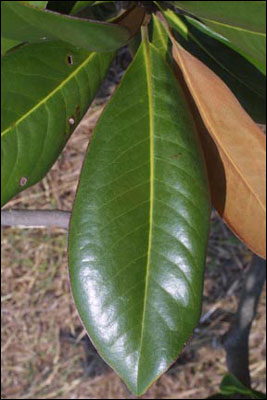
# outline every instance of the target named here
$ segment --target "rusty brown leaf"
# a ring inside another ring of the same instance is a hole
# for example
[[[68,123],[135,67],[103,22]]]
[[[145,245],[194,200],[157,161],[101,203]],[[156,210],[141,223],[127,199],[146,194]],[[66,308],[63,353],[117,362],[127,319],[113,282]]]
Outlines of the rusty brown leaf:
[[[183,79],[187,87],[187,94],[191,97],[190,104],[194,107],[193,111],[201,140],[207,166],[213,205],[230,228],[250,249],[261,257],[266,258],[266,137],[242,107],[231,91],[219,77],[204,64],[181,47],[171,35],[173,46],[173,57],[178,66],[177,70],[179,79]]]
[[[127,28],[130,33],[130,38],[132,38],[136,33],[142,24],[144,20],[145,16],[145,10],[143,7],[137,6],[133,6],[133,7],[124,12],[124,13],[114,20],[113,23],[115,23],[125,28]]]

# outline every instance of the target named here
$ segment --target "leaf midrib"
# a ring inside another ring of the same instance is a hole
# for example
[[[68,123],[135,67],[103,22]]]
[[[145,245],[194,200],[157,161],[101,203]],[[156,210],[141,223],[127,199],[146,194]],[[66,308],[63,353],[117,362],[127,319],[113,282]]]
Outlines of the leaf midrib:
[[[142,319],[141,328],[141,334],[139,352],[138,360],[137,365],[137,390],[139,382],[140,363],[140,359],[142,351],[144,335],[145,325],[145,319],[147,303],[148,287],[149,274],[151,259],[152,235],[152,229],[154,197],[154,130],[153,111],[152,78],[151,65],[149,43],[145,38],[144,43],[144,55],[146,71],[147,79],[148,100],[149,118],[149,125],[150,147],[150,200],[149,223],[149,235],[148,240],[147,261],[146,268],[145,285],[144,298]]]
[[[22,116],[3,131],[1,133],[1,137],[2,137],[8,133],[9,131],[17,126],[27,118],[33,113],[36,111],[59,91],[77,74],[78,74],[80,70],[82,70],[91,59],[93,57],[97,55],[97,54],[98,53],[94,52],[93,53],[89,53],[88,57],[74,70],[68,75],[66,79],[65,79],[54,89],[46,96],[33,107],[29,110]]]

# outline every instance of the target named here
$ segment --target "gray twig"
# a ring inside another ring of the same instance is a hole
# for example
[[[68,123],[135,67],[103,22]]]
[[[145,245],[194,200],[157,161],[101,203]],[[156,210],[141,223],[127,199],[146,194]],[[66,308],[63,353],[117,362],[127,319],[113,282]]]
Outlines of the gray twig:
[[[71,213],[67,211],[53,210],[1,210],[1,226],[11,226],[30,227],[34,228],[47,227],[57,227],[65,229],[68,229],[70,217]]]
[[[223,339],[223,343],[226,353],[226,358],[228,371],[240,380],[245,386],[250,387],[249,358],[249,335],[252,323],[256,313],[258,303],[266,277],[266,262],[262,259],[255,255],[254,256],[245,279],[244,286],[241,295],[239,306],[229,330],[225,335]]]

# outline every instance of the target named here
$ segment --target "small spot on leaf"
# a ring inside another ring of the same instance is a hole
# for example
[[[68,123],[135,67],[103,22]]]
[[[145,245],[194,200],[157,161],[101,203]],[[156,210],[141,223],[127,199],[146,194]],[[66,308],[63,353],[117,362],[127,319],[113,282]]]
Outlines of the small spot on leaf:
[[[75,124],[75,120],[74,117],[70,117],[68,121],[70,125],[74,125]]]
[[[25,186],[28,180],[26,177],[21,177],[19,183],[20,186]]]
[[[180,152],[181,153],[177,153],[169,157],[172,159],[178,159],[184,154]]]
[[[73,65],[73,59],[72,55],[68,55],[67,57],[67,61],[69,65]]]

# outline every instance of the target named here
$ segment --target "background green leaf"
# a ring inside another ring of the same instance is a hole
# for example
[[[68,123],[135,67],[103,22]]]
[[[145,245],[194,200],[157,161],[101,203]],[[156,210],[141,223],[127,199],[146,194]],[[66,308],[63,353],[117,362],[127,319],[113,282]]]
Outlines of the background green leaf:
[[[234,27],[245,28],[243,29],[250,28],[257,32],[265,32],[266,24],[266,16],[263,15],[266,8],[265,1],[193,1],[172,1],[175,5],[198,16],[209,20],[213,20],[219,23],[226,23]]]
[[[254,120],[259,123],[266,123],[266,78],[257,68],[224,42],[223,40],[211,31],[203,24],[189,17],[183,18],[177,15],[173,11],[169,10],[163,13],[170,25],[178,42],[187,50],[203,62],[217,74],[228,86],[238,99],[241,104]],[[161,38],[165,35],[165,46],[170,48],[170,44],[163,26],[154,30],[161,29]],[[152,24],[157,22],[155,17]]]
[[[237,80],[259,95],[263,97],[266,95],[265,80],[265,76],[259,71],[239,53],[235,52],[235,47],[231,47],[230,41],[225,41],[221,36],[216,34],[202,23],[190,17],[185,17],[184,20],[187,25],[189,34],[197,44],[200,37],[199,46],[230,74]]]
[[[76,1],[76,2],[72,9],[70,14],[74,15],[78,12],[89,6],[91,6],[96,2],[94,1]]]
[[[247,387],[240,382],[236,377],[231,374],[227,373],[224,377],[220,385],[220,392],[208,397],[207,399],[266,399],[266,394],[259,392]]]
[[[191,335],[199,317],[201,306],[203,271],[209,224],[209,195],[204,163],[193,121],[185,102],[183,94],[172,71],[152,44],[143,43],[114,95],[101,116],[96,128],[85,160],[73,209],[69,234],[69,264],[72,292],[81,318],[93,342],[102,356],[120,375],[135,394],[140,395],[173,363]]]
[[[121,14],[120,11],[122,10],[121,5],[119,8],[117,2],[111,1],[98,2],[94,1],[91,5],[88,5],[84,7],[81,6],[81,8],[75,11],[75,15],[80,18],[82,18],[99,21],[113,23],[116,18]],[[74,12],[70,12],[73,13],[74,15]]]
[[[231,374],[226,374],[223,379],[220,386],[221,393],[231,399],[230,395],[231,396],[235,394],[239,394],[244,395],[244,398],[259,399],[265,399],[266,395],[260,392],[259,392],[247,387],[239,381],[236,377]]]
[[[266,73],[266,1],[174,1],[173,3],[178,7],[193,14],[202,20],[205,24],[235,45],[247,56],[248,60],[254,64],[261,72]]]
[[[113,57],[111,53],[96,54],[86,52],[60,42],[47,42],[40,44],[34,44],[23,47],[2,57],[1,80],[1,96],[2,100],[1,109],[1,204],[3,205],[17,193],[39,181],[47,172],[58,157],[70,135],[84,114],[94,97],[103,79]]]
[[[35,7],[40,8],[45,8],[48,2],[49,1],[21,1],[21,3],[28,4]]]
[[[109,51],[117,49],[126,43],[129,38],[129,32],[124,28],[118,25],[76,18],[66,15],[62,15],[47,10],[43,10],[25,5],[17,1],[1,1],[1,32],[4,37],[21,41],[38,42],[45,40],[61,40],[89,51]]]

